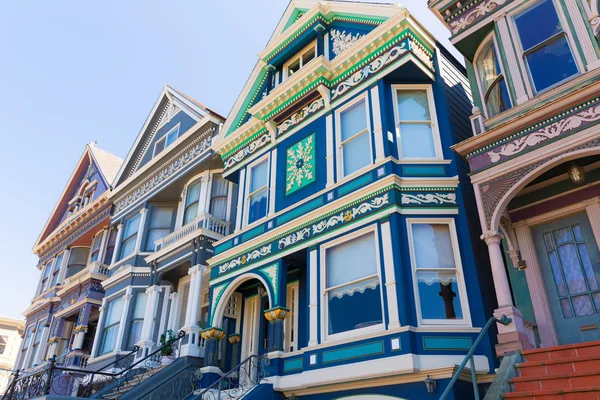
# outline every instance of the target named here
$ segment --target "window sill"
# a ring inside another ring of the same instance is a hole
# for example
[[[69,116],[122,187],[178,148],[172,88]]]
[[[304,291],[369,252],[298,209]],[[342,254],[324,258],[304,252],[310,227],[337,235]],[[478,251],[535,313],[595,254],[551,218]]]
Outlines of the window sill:
[[[381,332],[385,332],[385,327],[384,323],[379,324],[363,328],[329,335],[326,333],[322,344],[332,344],[346,341],[349,339],[355,339],[372,333]]]
[[[405,158],[401,159],[396,159],[393,161],[397,164],[451,164],[453,160],[439,159],[410,159]]]

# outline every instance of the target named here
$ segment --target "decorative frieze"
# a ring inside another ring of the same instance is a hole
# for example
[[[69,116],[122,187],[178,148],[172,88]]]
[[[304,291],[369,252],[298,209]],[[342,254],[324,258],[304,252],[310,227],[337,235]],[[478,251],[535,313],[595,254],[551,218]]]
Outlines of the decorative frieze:
[[[254,153],[258,150],[262,148],[271,142],[271,137],[269,133],[265,131],[265,132],[249,143],[244,147],[229,157],[224,157],[224,169],[230,169],[236,164],[240,162],[245,158]]]
[[[324,107],[325,103],[323,98],[319,98],[292,115],[277,126],[278,135],[284,134],[286,132],[296,126],[315,113]]]
[[[315,181],[316,177],[315,142],[315,133],[301,140],[288,148],[286,152],[286,195],[296,191]]]
[[[237,267],[245,264],[250,263],[271,253],[271,246],[265,246],[247,253],[236,258],[219,266],[219,274],[222,274],[228,271]]]
[[[483,0],[478,4],[470,7],[478,1],[471,2],[471,4],[465,4],[463,8],[456,14],[447,19],[451,31],[454,36],[461,31],[466,29],[480,19],[500,7],[511,1],[512,0]],[[456,15],[461,15],[458,19]],[[465,13],[464,10],[470,10]],[[455,17],[456,19],[450,20]]]
[[[401,202],[403,205],[414,204],[418,205],[429,204],[436,204],[440,205],[447,204],[456,205],[456,193],[437,193],[415,194],[410,194],[402,193],[401,198]]]
[[[364,35],[357,33],[353,35],[352,33],[346,33],[346,30],[342,31],[335,29],[331,29],[330,33],[333,43],[332,52],[337,56],[354,45],[357,41],[361,39]]]
[[[129,194],[115,202],[115,209],[114,214],[118,214],[133,204],[177,173],[194,162],[210,148],[211,144],[212,133],[217,129],[214,125],[208,129],[189,145],[174,156],[162,167],[145,179],[132,190]]]

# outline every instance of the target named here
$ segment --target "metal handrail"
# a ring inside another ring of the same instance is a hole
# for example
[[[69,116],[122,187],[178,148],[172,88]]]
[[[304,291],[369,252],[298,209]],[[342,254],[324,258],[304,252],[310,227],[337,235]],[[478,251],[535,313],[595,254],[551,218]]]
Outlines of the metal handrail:
[[[475,400],[480,400],[477,383],[477,379],[473,355],[477,347],[491,326],[494,321],[503,325],[507,325],[511,323],[512,319],[502,315],[500,319],[493,317],[489,319],[468,352],[463,361],[457,369],[448,385],[439,400],[445,400],[448,396],[454,385],[468,362],[470,362],[471,375],[474,391],[474,396]]]

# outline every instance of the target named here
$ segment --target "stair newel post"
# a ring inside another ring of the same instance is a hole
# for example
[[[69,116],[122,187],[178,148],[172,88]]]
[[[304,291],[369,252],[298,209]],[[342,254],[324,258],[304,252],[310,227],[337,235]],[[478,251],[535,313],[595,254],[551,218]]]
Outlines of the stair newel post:
[[[56,360],[56,355],[53,355],[53,356],[49,361],[48,378],[45,384],[44,393],[44,395],[49,395],[51,390],[53,374],[54,372]]]

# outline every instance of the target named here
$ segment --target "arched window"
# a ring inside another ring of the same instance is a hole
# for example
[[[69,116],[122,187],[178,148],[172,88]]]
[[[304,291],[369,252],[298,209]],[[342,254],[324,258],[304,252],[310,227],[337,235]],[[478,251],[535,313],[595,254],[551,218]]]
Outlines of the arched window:
[[[185,208],[184,212],[183,225],[187,224],[194,220],[198,216],[199,210],[199,205],[201,185],[201,180],[199,179],[188,186],[185,198]]]
[[[211,196],[209,212],[213,217],[223,220],[226,220],[227,216],[227,209],[228,187],[228,181],[224,179],[221,174],[214,174],[213,177],[211,192]]]
[[[505,78],[499,63],[493,39],[490,38],[482,47],[475,63],[479,83],[483,102],[485,106],[488,119],[512,107],[506,84]]]

